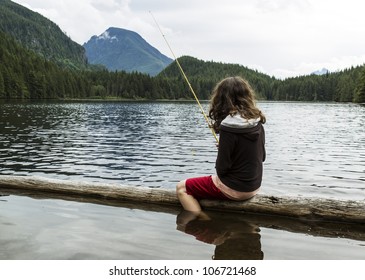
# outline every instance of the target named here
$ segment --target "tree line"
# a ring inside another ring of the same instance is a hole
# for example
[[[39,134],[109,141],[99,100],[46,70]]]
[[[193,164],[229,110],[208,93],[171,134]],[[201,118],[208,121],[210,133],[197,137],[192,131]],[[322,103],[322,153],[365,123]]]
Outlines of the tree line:
[[[361,103],[365,104],[365,66],[361,74],[360,79],[357,86],[355,99],[354,102]]]
[[[174,62],[156,77],[135,72],[131,73],[120,71],[112,72],[95,67],[90,67],[83,69],[75,69],[60,66],[23,47],[8,34],[0,32],[0,99],[78,99],[97,98],[140,99],[192,99],[192,94]],[[310,75],[280,80],[236,64],[228,64],[202,61],[191,57],[181,57],[179,60],[185,71],[195,91],[200,99],[209,99],[212,88],[221,79],[228,76],[240,75],[247,79],[253,86],[259,98],[269,100],[329,101],[364,102],[365,80],[365,67],[354,67],[341,71],[320,76]]]
[[[139,73],[127,73],[122,71],[110,72],[104,69],[96,70],[91,67],[83,70],[78,70],[60,66],[19,45],[12,37],[0,31],[0,98],[7,99],[67,99],[82,98],[108,98],[106,97],[135,99],[144,98],[149,99],[166,98],[170,98],[167,85],[167,81],[160,79],[155,79],[147,75]]]
[[[237,64],[228,64],[213,62],[206,62],[190,57],[183,57],[178,60],[185,67],[185,71],[192,83],[203,98],[208,98],[212,89],[216,82],[228,76],[241,76],[248,80],[255,90],[256,94],[259,99],[274,100],[297,101],[325,101],[348,102],[364,102],[359,92],[359,88],[361,83],[361,73],[365,71],[365,66],[352,67],[338,72],[330,73],[323,75],[310,75],[302,76],[281,80]],[[176,64],[172,64],[159,74],[159,76],[165,75],[175,86],[177,85],[186,92],[188,87],[182,84],[183,82],[178,68]]]

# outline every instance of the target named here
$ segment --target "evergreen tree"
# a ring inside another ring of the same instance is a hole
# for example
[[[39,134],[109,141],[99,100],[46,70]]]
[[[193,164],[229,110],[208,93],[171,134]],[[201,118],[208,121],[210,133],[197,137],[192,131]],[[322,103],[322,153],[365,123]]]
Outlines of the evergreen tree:
[[[4,81],[1,69],[0,70],[0,98],[5,98],[5,88]]]
[[[364,65],[363,70],[361,76],[359,80],[358,85],[355,96],[354,101],[358,103],[365,103],[365,67]]]
[[[140,99],[194,99],[176,64],[173,63],[157,76],[153,77],[139,73],[127,73],[123,71],[110,72],[101,68],[78,70],[72,70],[61,66],[42,57],[34,52],[24,48],[10,36],[0,31],[0,98],[10,99],[14,98],[31,99],[88,98],[92,97],[101,98],[117,98]],[[209,99],[214,85],[220,80],[228,76],[241,76],[248,80],[255,90],[258,98],[271,100],[311,101],[365,102],[365,67],[354,67],[341,71],[320,76],[314,75],[303,76],[279,80],[264,74],[236,64],[227,64],[211,62],[207,62],[190,57],[183,57],[179,59],[199,99]]]
[[[30,94],[30,98],[35,99],[41,99],[46,97],[45,90],[46,87],[45,82],[45,75],[41,72],[29,71],[28,76],[27,82]]]

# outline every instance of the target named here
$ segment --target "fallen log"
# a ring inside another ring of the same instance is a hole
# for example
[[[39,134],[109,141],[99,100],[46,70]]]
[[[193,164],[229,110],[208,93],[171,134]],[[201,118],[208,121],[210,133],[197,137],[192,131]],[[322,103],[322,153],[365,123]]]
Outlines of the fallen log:
[[[365,241],[365,223],[341,223],[334,221],[300,219],[275,215],[267,215],[250,213],[214,211],[206,209],[205,211],[210,218],[218,220],[220,224],[225,224],[228,229],[232,223],[247,223],[260,228],[271,228],[277,230],[281,230],[294,233],[299,233],[314,236],[333,238],[345,238],[354,240]],[[112,207],[125,208],[169,214],[177,216],[182,212],[182,208],[176,204],[137,203],[132,201],[126,201],[106,199],[99,197],[89,197],[47,192],[48,193],[15,189],[8,189],[0,188],[0,201],[7,201],[7,196],[11,195],[20,196],[26,196],[38,200],[48,199],[63,200],[82,203],[90,203],[100,205],[104,205]]]
[[[365,224],[365,201],[347,201],[330,199],[312,198],[281,197],[262,195],[259,194],[250,200],[241,202],[229,201],[201,200],[201,203],[204,208],[211,210],[238,212],[273,215],[303,219],[322,220],[338,222],[357,223]],[[127,201],[137,203],[149,203],[161,205],[171,205],[177,207],[181,207],[174,191],[169,189],[128,186],[117,184],[96,183],[76,181],[60,180],[30,176],[16,176],[0,175],[0,189],[25,190],[28,192],[43,193],[56,193],[60,195],[96,198],[102,198],[108,200]]]

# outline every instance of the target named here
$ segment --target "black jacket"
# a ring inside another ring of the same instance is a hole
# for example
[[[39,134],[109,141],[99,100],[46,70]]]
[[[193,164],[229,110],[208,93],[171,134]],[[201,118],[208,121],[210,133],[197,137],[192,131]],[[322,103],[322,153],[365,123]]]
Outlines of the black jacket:
[[[255,126],[247,128],[220,126],[220,136],[217,160],[216,161],[216,172],[221,181],[227,186],[237,191],[246,192],[250,192],[255,190],[261,186],[263,170],[263,163],[266,157],[265,144],[265,132],[262,124],[260,122]]]

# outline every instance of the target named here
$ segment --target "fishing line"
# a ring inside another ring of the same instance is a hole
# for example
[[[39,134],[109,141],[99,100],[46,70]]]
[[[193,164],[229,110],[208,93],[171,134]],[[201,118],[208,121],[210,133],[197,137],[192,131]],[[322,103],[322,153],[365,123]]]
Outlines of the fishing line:
[[[207,123],[209,128],[217,143],[219,143],[218,137],[217,136],[212,126],[211,125],[209,120],[192,86],[185,73],[178,60],[171,47],[161,29],[157,21],[153,15],[151,11],[149,11],[158,29],[165,41],[165,42],[169,49],[181,73],[184,78],[200,109]]]

